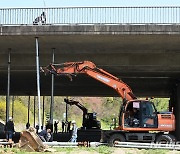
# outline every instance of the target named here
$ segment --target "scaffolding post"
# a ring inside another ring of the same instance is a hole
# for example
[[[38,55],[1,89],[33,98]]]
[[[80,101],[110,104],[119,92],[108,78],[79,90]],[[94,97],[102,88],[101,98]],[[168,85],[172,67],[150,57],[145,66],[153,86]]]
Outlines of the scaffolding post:
[[[9,119],[9,114],[10,100],[10,74],[11,60],[11,49],[9,49],[8,52],[8,77],[7,86],[7,90],[6,105],[6,123]]]

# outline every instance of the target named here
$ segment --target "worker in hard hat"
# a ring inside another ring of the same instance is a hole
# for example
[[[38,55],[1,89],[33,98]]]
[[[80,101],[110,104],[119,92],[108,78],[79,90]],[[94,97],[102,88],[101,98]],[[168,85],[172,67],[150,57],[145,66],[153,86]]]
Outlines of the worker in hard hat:
[[[76,142],[77,140],[77,133],[78,127],[77,129],[76,121],[74,120],[72,120],[71,124],[72,122],[72,136],[70,140],[70,142]]]

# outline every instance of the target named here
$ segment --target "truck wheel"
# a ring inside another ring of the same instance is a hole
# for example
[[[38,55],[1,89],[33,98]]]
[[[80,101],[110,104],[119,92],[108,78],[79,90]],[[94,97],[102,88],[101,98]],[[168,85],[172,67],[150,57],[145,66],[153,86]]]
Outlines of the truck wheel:
[[[159,135],[156,140],[156,142],[163,144],[176,142],[176,139],[173,135],[169,134],[161,134],[163,135]]]
[[[115,144],[115,142],[118,142],[116,141],[121,142],[125,142],[125,137],[121,134],[115,134],[111,136],[108,143],[110,146],[114,146]]]

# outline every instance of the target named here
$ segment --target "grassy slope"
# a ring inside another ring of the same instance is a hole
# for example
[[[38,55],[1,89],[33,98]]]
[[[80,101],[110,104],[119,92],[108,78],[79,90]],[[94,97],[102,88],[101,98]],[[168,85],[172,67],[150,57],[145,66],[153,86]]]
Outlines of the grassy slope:
[[[144,149],[140,149],[120,148],[116,148],[104,146],[102,146],[98,147],[93,148],[93,147],[88,148],[84,147],[72,148],[55,148],[50,151],[54,151],[53,153],[64,154],[99,154],[97,153],[102,154],[179,154],[180,152],[180,151],[170,150],[156,150],[150,149],[146,150]],[[21,151],[17,148],[12,148],[14,149],[0,149],[0,153],[10,153],[25,154],[30,152]],[[38,154],[38,152],[31,152],[31,154]],[[51,153],[53,152],[44,152],[47,153]]]

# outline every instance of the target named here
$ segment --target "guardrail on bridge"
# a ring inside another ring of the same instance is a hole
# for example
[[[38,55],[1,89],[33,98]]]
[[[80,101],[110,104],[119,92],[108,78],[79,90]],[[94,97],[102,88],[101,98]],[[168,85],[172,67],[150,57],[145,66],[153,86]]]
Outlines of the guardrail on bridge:
[[[52,25],[61,24],[180,24],[180,7],[59,7],[55,8],[0,8],[0,25],[18,25],[47,24],[54,24]]]

